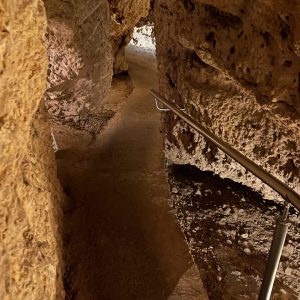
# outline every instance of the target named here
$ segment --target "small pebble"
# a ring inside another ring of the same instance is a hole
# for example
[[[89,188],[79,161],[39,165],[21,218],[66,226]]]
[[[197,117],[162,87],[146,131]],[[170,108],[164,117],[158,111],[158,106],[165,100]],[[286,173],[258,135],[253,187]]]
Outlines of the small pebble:
[[[292,269],[288,267],[285,269],[285,274],[289,276],[292,274]]]
[[[242,233],[241,238],[246,239],[248,238],[248,234],[246,233],[244,234],[243,235]]]
[[[198,189],[195,194],[198,195],[202,195],[201,191]]]
[[[231,211],[231,210],[232,209],[228,208],[223,212],[225,216],[226,215],[229,215]]]
[[[219,222],[219,224],[224,225],[226,223],[226,219],[224,218],[222,218]]]
[[[178,193],[178,189],[175,187],[172,188],[172,193],[177,194]]]
[[[251,252],[249,248],[245,248],[244,251],[247,255],[251,254]]]
[[[294,250],[294,249],[293,245],[289,244],[287,245],[286,245],[284,250],[285,254],[288,254],[286,255],[291,256],[293,254]]]
[[[236,276],[241,276],[241,272],[237,271],[233,271],[232,274]]]
[[[228,245],[232,245],[232,241],[228,239],[226,242]]]

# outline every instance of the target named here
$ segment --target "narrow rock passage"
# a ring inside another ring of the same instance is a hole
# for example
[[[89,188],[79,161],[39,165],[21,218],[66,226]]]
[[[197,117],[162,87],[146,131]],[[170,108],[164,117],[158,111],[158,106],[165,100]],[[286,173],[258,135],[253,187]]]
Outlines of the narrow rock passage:
[[[176,219],[169,205],[170,195],[164,168],[160,115],[156,110],[147,90],[156,85],[156,69],[154,56],[138,53],[135,47],[128,49],[130,72],[134,87],[133,92],[101,133],[96,136],[92,144],[88,142],[88,136],[74,134],[72,138],[66,136],[61,132],[57,132],[57,140],[61,150],[57,154],[59,175],[69,198],[69,205],[65,207],[64,237],[65,260],[66,264],[65,285],[68,299],[109,299],[116,300],[137,299],[141,300],[152,299],[206,299],[198,273],[195,269],[182,233]]]

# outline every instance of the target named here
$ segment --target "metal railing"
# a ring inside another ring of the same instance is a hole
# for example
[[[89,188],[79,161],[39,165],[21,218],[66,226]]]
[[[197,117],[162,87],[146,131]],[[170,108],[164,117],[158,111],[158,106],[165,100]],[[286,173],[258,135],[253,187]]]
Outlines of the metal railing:
[[[271,249],[269,255],[264,277],[259,296],[259,300],[265,300],[270,299],[278,267],[288,228],[288,219],[289,205],[291,204],[300,211],[300,196],[288,186],[266,171],[261,167],[246,157],[238,151],[195,121],[188,115],[160,95],[155,90],[150,90],[150,94],[154,97],[156,101],[160,101],[168,109],[163,109],[163,111],[171,111],[174,113],[199,133],[206,138],[233,159],[261,180],[279,194],[280,194],[285,201],[285,208],[282,216],[278,220],[273,239]]]

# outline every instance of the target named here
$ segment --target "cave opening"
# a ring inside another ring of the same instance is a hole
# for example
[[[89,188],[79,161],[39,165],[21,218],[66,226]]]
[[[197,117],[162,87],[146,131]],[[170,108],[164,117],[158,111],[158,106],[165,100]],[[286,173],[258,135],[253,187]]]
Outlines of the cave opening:
[[[146,24],[144,22],[140,22],[134,29],[133,35],[131,41],[130,40],[130,45],[134,45],[141,49],[141,51],[146,51],[155,53],[156,46],[155,43],[154,28],[154,24],[148,21]]]

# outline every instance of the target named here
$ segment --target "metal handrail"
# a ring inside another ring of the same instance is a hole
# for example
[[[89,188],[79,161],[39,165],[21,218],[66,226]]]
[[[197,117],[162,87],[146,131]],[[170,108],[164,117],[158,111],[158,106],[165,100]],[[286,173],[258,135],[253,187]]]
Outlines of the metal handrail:
[[[290,203],[300,211],[300,195],[298,194],[288,186],[272,175],[270,174],[261,167],[246,157],[230,145],[202,126],[191,118],[190,116],[176,108],[175,105],[170,103],[164,98],[160,95],[154,90],[150,90],[150,94],[165,105],[168,108],[179,117],[187,123],[199,133],[205,137],[219,148],[249,171],[282,196],[284,200],[288,201]]]
[[[167,108],[163,108],[159,107],[158,102],[160,100],[155,99],[156,107],[159,111],[164,112],[168,112],[171,110]],[[181,111],[185,111],[185,108],[180,108]]]

